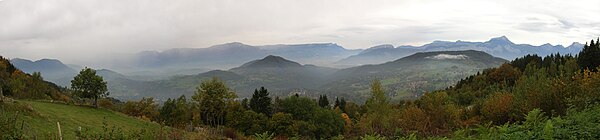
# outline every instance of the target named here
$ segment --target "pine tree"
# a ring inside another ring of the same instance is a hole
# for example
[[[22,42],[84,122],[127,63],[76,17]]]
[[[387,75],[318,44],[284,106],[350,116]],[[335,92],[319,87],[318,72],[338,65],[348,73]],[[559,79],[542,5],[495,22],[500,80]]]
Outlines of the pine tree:
[[[593,41],[595,40],[591,40],[590,44],[588,46],[587,42],[584,46],[583,50],[579,53],[577,61],[578,65],[583,69],[588,69],[593,71],[597,71],[596,66],[597,68],[600,64],[600,43],[596,42]]]
[[[241,105],[244,109],[248,110],[250,108],[249,105],[249,100],[246,98],[245,98],[241,101]]]
[[[259,88],[261,89],[255,89],[254,94],[253,94],[249,104],[250,108],[251,109],[256,112],[258,113],[262,113],[266,115],[270,116],[271,112],[271,99],[272,98],[268,97],[269,93],[264,87]]]
[[[325,108],[329,108],[329,102],[326,95],[321,95],[319,98],[319,99],[318,103],[320,107]]]

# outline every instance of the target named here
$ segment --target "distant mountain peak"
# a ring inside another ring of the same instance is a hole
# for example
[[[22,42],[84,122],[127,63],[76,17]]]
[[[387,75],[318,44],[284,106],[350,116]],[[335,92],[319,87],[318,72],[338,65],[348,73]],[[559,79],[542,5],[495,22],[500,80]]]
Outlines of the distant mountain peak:
[[[262,59],[263,60],[278,60],[276,61],[283,60],[287,60],[284,58],[279,56],[273,55],[269,55]]]
[[[63,65],[65,64],[60,61],[61,60],[54,59],[41,59],[34,62],[39,63],[50,63]]]
[[[224,45],[246,45],[246,44],[239,42],[232,42],[223,44]]]
[[[498,37],[492,38],[488,41],[484,43],[491,43],[501,45],[513,45],[514,43],[509,40],[506,36],[502,36]]]
[[[574,46],[576,47],[583,46],[585,45],[578,42],[574,42],[570,45],[569,46],[569,47]]]
[[[558,47],[556,46],[555,46],[549,43],[546,43],[541,45],[538,47],[549,48]]]
[[[12,58],[14,59],[9,60],[14,63],[15,62],[24,62],[33,63],[33,61],[27,59],[17,58]]]
[[[360,54],[362,54],[370,52],[375,50],[384,49],[394,49],[395,47],[393,45],[389,44],[381,44],[383,45],[379,45],[371,47],[359,53]]]
[[[253,46],[249,45],[239,42],[232,42],[228,43],[216,45],[209,47],[210,48],[218,48],[216,49],[225,48],[234,48],[247,47],[256,48]]]
[[[288,67],[302,67],[302,65],[296,62],[288,60],[282,57],[274,55],[269,55],[262,59],[256,60],[244,64],[239,68],[248,68],[273,67],[277,67],[281,68]]]
[[[463,50],[459,51],[443,51],[423,52],[419,52],[409,56],[396,60],[394,60],[399,62],[404,61],[412,61],[421,59],[438,60],[464,60],[472,58],[481,58],[492,59],[496,59],[500,60],[502,58],[496,58],[493,56],[487,53],[482,51],[472,50]],[[506,61],[504,60],[502,59],[502,61]]]

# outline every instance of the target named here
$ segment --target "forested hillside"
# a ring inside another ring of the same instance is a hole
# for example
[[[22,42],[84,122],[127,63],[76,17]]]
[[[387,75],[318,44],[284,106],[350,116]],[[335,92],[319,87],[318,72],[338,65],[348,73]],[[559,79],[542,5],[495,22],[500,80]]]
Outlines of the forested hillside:
[[[60,88],[56,85],[52,83],[44,81],[44,80],[39,72],[34,73],[30,75],[16,68],[9,60],[4,58],[0,56],[0,95],[9,96],[19,99],[49,99],[60,100],[64,101],[69,100],[69,97],[62,93]]]

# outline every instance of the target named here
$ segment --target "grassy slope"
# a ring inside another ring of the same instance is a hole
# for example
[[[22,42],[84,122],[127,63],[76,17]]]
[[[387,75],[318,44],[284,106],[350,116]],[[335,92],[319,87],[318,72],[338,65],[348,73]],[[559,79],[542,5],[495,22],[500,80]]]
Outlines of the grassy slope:
[[[116,112],[104,109],[96,109],[88,107],[76,106],[52,103],[33,101],[22,101],[31,105],[31,106],[35,112],[39,113],[39,115],[27,115],[23,117],[27,125],[31,127],[34,132],[39,136],[45,136],[49,134],[57,134],[57,126],[56,122],[60,122],[61,127],[64,139],[75,139],[75,132],[79,127],[91,129],[93,131],[97,132],[102,130],[103,122],[107,123],[111,126],[116,126],[124,130],[134,130],[139,131],[140,129],[153,130],[160,129],[160,124],[145,121]]]

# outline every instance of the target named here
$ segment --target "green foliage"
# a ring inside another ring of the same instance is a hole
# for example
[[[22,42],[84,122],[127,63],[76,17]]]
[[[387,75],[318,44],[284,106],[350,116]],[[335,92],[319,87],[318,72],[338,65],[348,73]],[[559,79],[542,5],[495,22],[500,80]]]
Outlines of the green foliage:
[[[405,137],[401,137],[397,139],[399,140],[417,140],[418,139],[416,133],[411,133],[411,134]]]
[[[364,106],[366,109],[366,113],[360,118],[359,125],[364,133],[369,134],[380,134],[388,136],[393,134],[394,130],[394,123],[392,119],[395,116],[392,116],[392,112],[396,112],[392,108],[391,104],[388,101],[387,97],[383,88],[378,80],[374,80],[371,87],[371,91],[372,95],[366,102]]]
[[[198,88],[196,93],[192,97],[192,98],[196,105],[199,110],[201,117],[203,123],[207,125],[214,126],[221,125],[225,124],[225,117],[226,113],[225,111],[227,107],[227,103],[232,101],[236,97],[235,93],[228,88],[223,81],[215,77],[210,80],[203,81]]]
[[[37,101],[16,101],[10,105],[6,103],[0,103],[0,121],[4,120],[2,116],[10,117],[13,124],[17,123],[18,130],[22,130],[23,135],[21,139],[58,139],[57,126],[57,122],[60,122],[63,139],[76,139],[80,126],[82,131],[87,134],[93,134],[108,133],[112,131],[113,135],[120,135],[119,133],[127,135],[133,134],[133,131],[138,132],[143,130],[149,134],[154,136],[158,136],[161,128],[159,124],[130,117],[124,114],[100,108],[96,109],[84,106],[67,105],[58,103],[53,103]],[[165,135],[169,134],[174,134],[174,130],[163,128]],[[16,121],[12,121],[15,117],[18,110],[19,114]],[[106,127],[111,131],[104,131]],[[7,130],[12,129],[0,129],[0,131]],[[116,129],[110,130],[114,127]]]
[[[63,101],[68,101],[69,97],[62,93],[59,87],[52,83],[44,81],[39,72],[35,72],[31,75],[27,74],[20,70],[15,68],[10,62],[10,61],[0,56],[0,96],[8,96],[17,99],[51,99]]]
[[[3,139],[25,139],[24,129],[23,131],[24,122],[20,119],[19,120],[20,115],[19,112],[14,113],[7,113],[3,106],[2,108],[0,108],[0,119],[0,138]]]
[[[100,131],[93,131],[87,128],[80,128],[74,132],[77,139],[158,139],[161,137],[158,137],[156,132],[151,132],[143,128],[139,130],[123,130],[122,128],[112,125],[109,124],[105,121],[103,121],[102,130]]]
[[[343,111],[341,112],[347,113],[346,110],[346,103],[347,103],[345,99],[343,98],[340,99],[336,98],[336,100],[334,104],[334,108],[339,108]]]
[[[369,98],[365,104],[368,113],[380,113],[386,116],[387,112],[390,112],[390,105],[384,90],[379,81],[380,80],[374,80],[371,86],[371,92],[372,96]]]
[[[80,73],[71,80],[71,89],[73,90],[74,94],[80,97],[85,98],[90,98],[94,99],[94,106],[98,108],[97,101],[98,98],[108,96],[107,88],[107,84],[103,79],[101,76],[96,75],[96,71],[90,68],[86,67],[80,71]]]
[[[314,113],[314,117],[310,119],[315,126],[316,127],[315,134],[317,139],[325,138],[329,138],[335,136],[342,133],[343,131],[344,125],[344,121],[341,116],[341,115],[337,113],[332,110],[324,109],[319,109],[315,112]]]
[[[459,110],[456,105],[452,102],[451,98],[447,94],[447,93],[442,91],[442,92],[427,93],[422,97],[418,100],[416,102],[420,109],[422,109],[424,113],[428,116],[429,127],[425,133],[431,135],[438,135],[450,132],[450,131],[459,126]]]
[[[296,120],[302,120],[306,121],[311,119],[318,108],[317,103],[314,101],[310,99],[305,97],[292,96],[282,100],[280,104],[281,108],[281,112],[292,114]]]
[[[150,97],[152,98],[144,98],[139,101],[127,101],[123,107],[122,112],[128,115],[132,116],[139,117],[146,120],[156,120],[159,114],[158,110],[158,106],[159,105],[154,102],[154,98]]]
[[[269,132],[274,132],[276,135],[287,136],[289,137],[294,135],[293,131],[292,126],[294,122],[292,114],[279,112],[274,114],[273,115],[269,120],[268,126],[269,130]]]
[[[588,44],[584,45],[583,49],[578,55],[577,64],[583,69],[588,69],[593,71],[597,71],[596,69],[600,64],[600,43],[597,42],[600,40],[597,40],[595,44],[593,40],[592,40],[588,46]]]
[[[319,106],[323,108],[329,108],[329,104],[330,105],[326,95],[320,95],[318,101]]]
[[[268,118],[265,114],[259,113],[257,113],[251,110],[247,110],[243,112],[242,112],[241,116],[238,116],[237,120],[233,122],[228,122],[228,126],[235,128],[240,131],[241,131],[247,135],[251,135],[252,134],[265,132],[268,130],[267,126],[268,122]]]
[[[187,101],[187,100],[183,94],[182,96],[177,99],[173,100],[169,99],[163,104],[162,109],[161,107],[159,111],[160,117],[159,115],[159,120],[165,124],[171,126],[181,128],[186,125],[187,122],[191,121],[192,117],[192,113],[189,111],[192,109],[190,104]]]
[[[365,135],[360,138],[362,140],[386,140],[386,138],[378,134],[374,134],[376,135]]]
[[[586,109],[579,111],[571,109],[567,115],[563,117],[546,118],[541,110],[537,109],[532,110],[527,114],[523,123],[508,124],[494,127],[492,126],[486,126],[475,128],[475,134],[468,136],[455,135],[454,138],[459,139],[471,138],[476,139],[524,139],[522,138],[531,139],[595,139],[600,137],[598,133],[600,129],[600,116],[596,115],[600,112],[600,106],[594,105]]]
[[[254,139],[257,140],[272,140],[274,139],[274,135],[273,133],[265,132],[263,133],[257,133],[254,135]]]
[[[263,87],[262,86],[259,90],[255,89],[254,94],[253,94],[251,99],[250,100],[249,107],[254,111],[258,113],[262,113],[266,115],[271,115],[271,98],[267,96],[269,96],[269,92]]]

